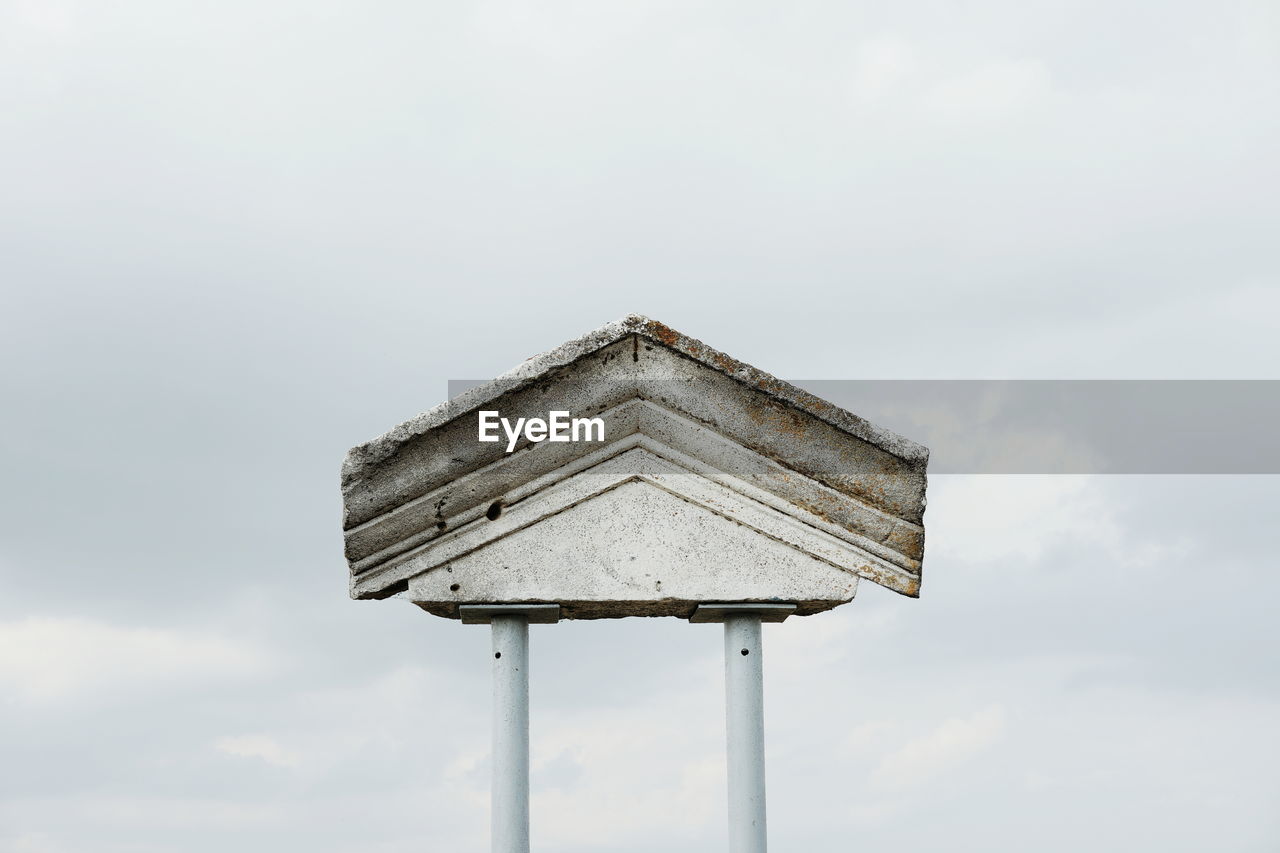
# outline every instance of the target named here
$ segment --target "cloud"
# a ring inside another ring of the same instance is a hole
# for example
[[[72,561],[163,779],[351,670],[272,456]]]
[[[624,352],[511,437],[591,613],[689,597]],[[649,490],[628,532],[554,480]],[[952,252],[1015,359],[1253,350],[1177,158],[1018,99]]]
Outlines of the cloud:
[[[1276,363],[1276,162],[1274,2],[1250,0],[1242,17],[1202,4],[1162,4],[1160,16],[1091,13],[1070,4],[814,4],[802,10],[710,4],[512,6],[249,4],[133,4],[127,16],[105,4],[21,0],[0,17],[5,283],[0,421],[4,606],[0,612],[0,850],[22,837],[28,852],[303,848],[314,853],[487,850],[489,703],[486,636],[391,603],[346,602],[334,475],[344,449],[439,401],[449,376],[489,376],[616,316],[640,309],[772,373],[798,377],[1270,377]],[[1275,486],[1111,477],[1113,483],[931,480],[924,598],[912,602],[865,583],[855,605],[766,628],[770,827],[795,850],[936,849],[964,836],[974,848],[1065,853],[1095,846],[1102,825],[1112,849],[1274,849],[1277,788],[1275,561],[1267,543]],[[534,646],[535,841],[587,849],[691,851],[717,846],[723,835],[723,701],[717,629],[638,619],[635,625],[541,625]],[[1120,574],[1112,557],[1186,533],[1197,557]],[[981,753],[958,757],[984,734],[977,712],[997,703],[1017,718]],[[707,657],[699,680],[679,678],[690,704],[667,704],[673,664],[696,652]],[[287,677],[262,679],[258,632],[291,655]],[[1268,700],[1252,711],[1199,704],[1223,694]],[[1008,783],[1032,771],[1054,780],[1042,793]]]
[[[936,114],[945,118],[961,120],[985,120],[997,118],[1019,111],[1033,104],[1048,92],[1050,78],[1046,64],[1037,60],[1016,60],[1003,59],[987,63],[939,81],[928,94],[926,104]]]
[[[1001,705],[993,705],[968,717],[948,719],[931,732],[910,742],[883,758],[873,774],[873,784],[899,790],[916,786],[981,752],[997,740],[1005,727],[1005,711]]]
[[[900,89],[919,70],[919,62],[914,48],[903,40],[891,37],[879,37],[863,42],[855,51],[854,77],[852,87],[855,100],[865,103],[875,102],[892,95]]]
[[[1064,542],[1078,540],[1097,542],[1114,540],[1118,536],[1113,511],[1094,479],[1084,476],[966,476],[933,478],[927,521],[933,557],[941,552],[967,562],[983,564],[1012,558],[1024,563],[1037,562]]]
[[[28,36],[38,33],[64,33],[73,28],[75,15],[69,4],[53,0],[20,0],[7,9],[7,23],[16,28],[21,28],[22,34]],[[20,41],[14,37],[13,42]]]
[[[116,691],[151,684],[238,677],[260,672],[269,661],[262,651],[243,642],[222,636],[187,633],[171,630],[124,627],[76,618],[34,617],[0,624],[0,688],[25,702],[52,702],[97,691]]]
[[[214,745],[217,750],[230,755],[258,759],[275,766],[286,767],[298,766],[299,757],[296,753],[286,750],[272,737],[265,735],[239,735],[219,738]]]
[[[6,853],[63,853],[68,849],[58,843],[45,833],[25,833],[8,840],[6,846],[0,847]]]
[[[1048,64],[1037,58],[989,57],[977,60],[956,55],[937,45],[914,44],[899,37],[885,35],[863,41],[853,52],[850,91],[854,105],[901,111],[936,120],[963,123],[996,119],[1028,107],[1050,92],[1051,82]]]
[[[570,713],[538,724],[533,740],[534,808],[538,815],[539,835],[549,844],[593,848],[604,838],[659,841],[664,838],[697,837],[720,818],[725,780],[722,732],[718,729],[719,713],[706,714],[707,706],[666,692],[648,697],[625,710],[616,709],[607,714]],[[653,815],[662,815],[661,823],[655,823]]]
[[[285,811],[276,804],[255,803],[213,797],[127,796],[95,796],[86,798],[79,804],[82,814],[87,820],[109,826],[192,829],[204,827],[232,827],[243,828],[281,821]]]

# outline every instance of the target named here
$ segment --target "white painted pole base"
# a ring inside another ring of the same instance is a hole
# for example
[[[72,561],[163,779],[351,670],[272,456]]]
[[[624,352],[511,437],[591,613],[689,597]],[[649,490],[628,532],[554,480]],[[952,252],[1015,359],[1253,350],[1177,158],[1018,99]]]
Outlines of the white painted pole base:
[[[529,853],[529,716],[528,693],[528,616],[513,615],[493,615],[491,622],[493,661],[493,755],[491,805],[491,853]]]
[[[724,616],[727,741],[729,853],[767,853],[763,712],[763,689],[761,616],[757,612]]]

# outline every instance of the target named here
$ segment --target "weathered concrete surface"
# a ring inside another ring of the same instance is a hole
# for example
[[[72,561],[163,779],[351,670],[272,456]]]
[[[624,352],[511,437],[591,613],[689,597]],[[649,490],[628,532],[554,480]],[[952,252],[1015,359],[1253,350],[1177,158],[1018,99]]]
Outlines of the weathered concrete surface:
[[[411,576],[407,596],[438,615],[455,616],[457,601],[529,602],[543,600],[552,589],[565,618],[608,617],[623,609],[636,613],[689,617],[700,601],[796,601],[803,616],[853,599],[858,577],[785,542],[757,534],[726,517],[643,480],[630,479],[577,503],[435,567]]]
[[[435,614],[456,617],[459,604],[559,602],[565,618],[690,614],[700,601],[795,601],[802,616],[851,600],[859,576],[908,595],[919,594],[927,450],[646,318],[631,316],[551,351],[350,451],[342,472],[347,550],[354,598],[408,597]],[[545,417],[552,409],[605,420],[605,443],[522,443],[510,454],[504,444],[477,441],[477,411],[498,409],[504,417]]]

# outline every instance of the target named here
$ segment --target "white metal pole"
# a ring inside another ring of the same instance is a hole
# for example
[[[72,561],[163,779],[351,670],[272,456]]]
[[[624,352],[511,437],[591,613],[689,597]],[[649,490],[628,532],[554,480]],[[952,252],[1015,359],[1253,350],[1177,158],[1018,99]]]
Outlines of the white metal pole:
[[[491,815],[491,850],[495,853],[529,853],[529,717],[528,694],[528,615],[493,615],[491,622],[493,657],[493,767]]]
[[[758,613],[726,615],[724,622],[726,683],[729,853],[767,853],[763,713],[763,688],[761,618]]]

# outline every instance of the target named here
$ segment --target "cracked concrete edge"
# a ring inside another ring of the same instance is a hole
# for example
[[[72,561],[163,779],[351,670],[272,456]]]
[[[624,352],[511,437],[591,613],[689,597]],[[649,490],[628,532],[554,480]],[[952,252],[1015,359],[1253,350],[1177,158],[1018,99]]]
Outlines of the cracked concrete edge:
[[[435,428],[533,382],[554,369],[564,367],[630,335],[637,335],[670,349],[810,415],[907,462],[922,467],[928,465],[929,449],[769,374],[714,349],[659,322],[638,314],[631,314],[532,358],[492,380],[469,390],[402,423],[376,438],[352,448],[344,460],[341,476],[343,487],[362,478],[368,469],[379,465],[407,442]]]

